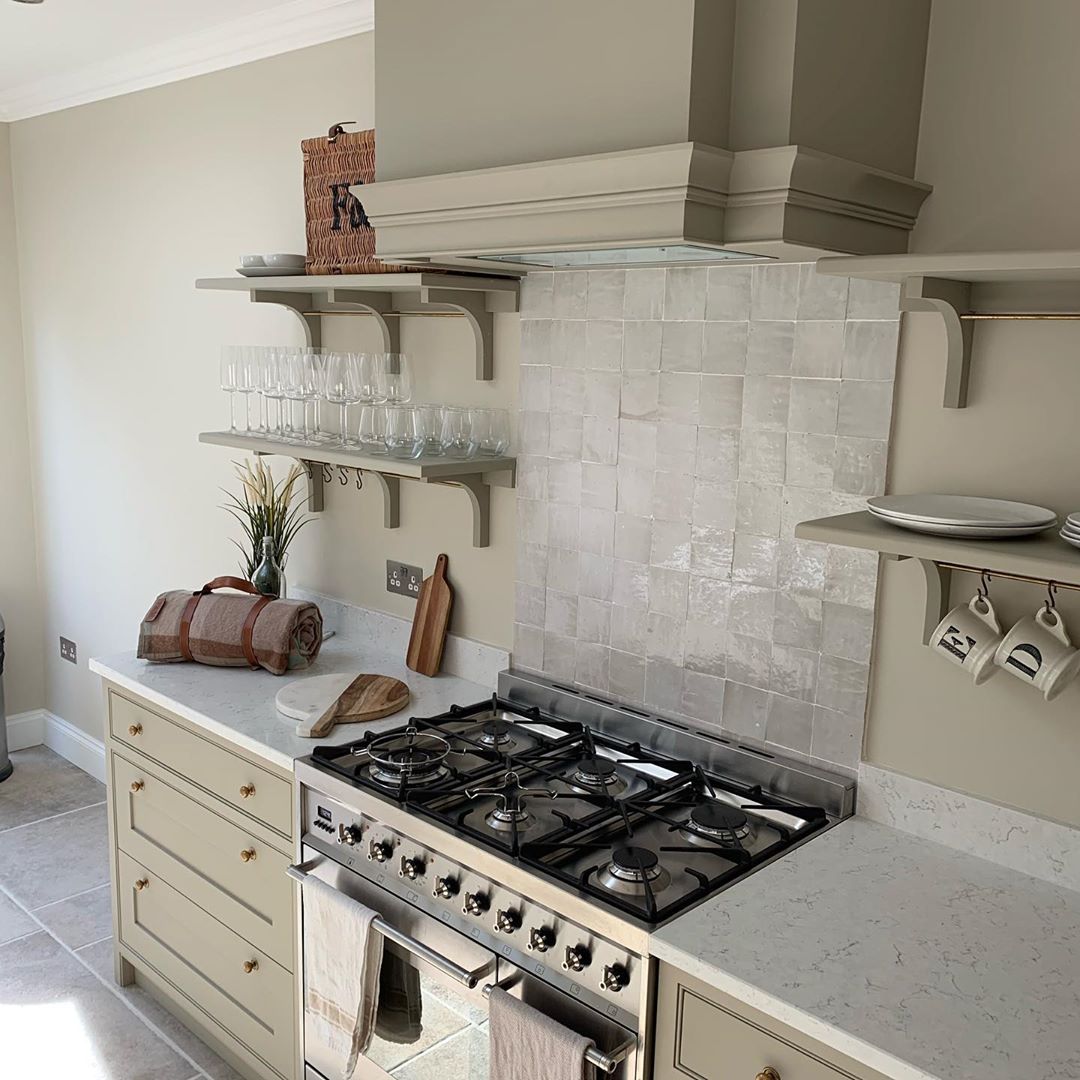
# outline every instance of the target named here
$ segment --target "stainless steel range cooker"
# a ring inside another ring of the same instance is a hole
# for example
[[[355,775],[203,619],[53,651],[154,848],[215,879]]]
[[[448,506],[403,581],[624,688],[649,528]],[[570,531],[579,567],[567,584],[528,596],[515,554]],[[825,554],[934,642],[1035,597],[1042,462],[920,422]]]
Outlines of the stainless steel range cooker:
[[[296,764],[301,787],[302,859],[293,876],[316,875],[380,913],[378,927],[387,938],[379,1025],[356,1075],[365,1078],[488,1080],[486,994],[496,984],[596,1041],[590,1060],[600,1072],[640,1080],[647,1072],[654,972],[647,951],[650,931],[853,812],[854,781],[673,724],[533,677],[504,673],[494,698],[341,746],[320,747]],[[304,1046],[308,1078],[332,1078],[331,1056],[308,1029]]]

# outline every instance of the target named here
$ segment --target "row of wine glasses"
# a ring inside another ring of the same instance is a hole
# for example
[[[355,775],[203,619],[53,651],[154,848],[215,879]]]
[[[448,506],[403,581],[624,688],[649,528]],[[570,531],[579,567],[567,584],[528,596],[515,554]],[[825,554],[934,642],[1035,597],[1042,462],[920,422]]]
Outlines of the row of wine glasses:
[[[230,395],[230,432],[267,434],[282,440],[309,443],[345,442],[345,435],[324,431],[320,406],[324,403],[338,407],[341,433],[346,430],[348,406],[360,404],[401,404],[412,400],[412,370],[405,353],[352,353],[297,346],[228,346],[223,347],[220,368],[220,387]],[[236,396],[240,394],[243,404],[238,418]]]
[[[334,445],[401,458],[445,456],[463,459],[478,455],[502,456],[510,447],[510,416],[506,409],[420,404],[410,404],[413,390],[411,367],[406,355],[390,353],[354,353],[302,346],[229,346],[223,347],[220,370],[220,385],[230,396],[230,433],[260,435],[302,445]],[[337,409],[337,431],[325,430],[322,405]],[[350,422],[350,409],[358,406],[357,422]],[[242,399],[238,414],[236,395]]]

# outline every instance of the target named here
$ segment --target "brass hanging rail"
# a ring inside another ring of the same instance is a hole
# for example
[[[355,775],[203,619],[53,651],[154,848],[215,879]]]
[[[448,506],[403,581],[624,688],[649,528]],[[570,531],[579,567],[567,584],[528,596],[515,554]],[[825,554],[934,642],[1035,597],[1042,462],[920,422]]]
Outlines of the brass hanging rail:
[[[1072,312],[1063,312],[1059,313],[1047,312],[1018,313],[1013,312],[1004,312],[1000,313],[961,313],[958,318],[967,321],[1080,321],[1080,313]]]
[[[328,311],[304,311],[300,313],[304,316],[329,316],[372,317],[377,314],[382,318],[395,318],[405,316],[431,318],[466,318],[465,313],[461,312],[400,311],[388,312],[377,312],[365,310],[358,311],[348,310],[332,310]]]
[[[1047,586],[1053,585],[1054,589],[1062,589],[1074,591],[1080,591],[1080,584],[1067,583],[1054,579],[1036,577],[1028,575],[991,570],[986,568],[979,568],[966,565],[936,560],[932,560],[939,568],[981,575],[986,575],[992,580],[1009,580],[1033,584],[1039,584]]]

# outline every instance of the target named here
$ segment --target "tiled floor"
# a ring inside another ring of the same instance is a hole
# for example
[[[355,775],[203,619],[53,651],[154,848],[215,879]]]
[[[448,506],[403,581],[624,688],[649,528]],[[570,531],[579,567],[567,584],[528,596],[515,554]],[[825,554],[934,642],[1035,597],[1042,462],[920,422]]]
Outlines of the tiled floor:
[[[104,786],[47,749],[40,747],[14,753],[15,773],[0,788],[0,1076],[24,1080],[239,1080],[238,1074],[137,986],[120,989],[113,980]]]

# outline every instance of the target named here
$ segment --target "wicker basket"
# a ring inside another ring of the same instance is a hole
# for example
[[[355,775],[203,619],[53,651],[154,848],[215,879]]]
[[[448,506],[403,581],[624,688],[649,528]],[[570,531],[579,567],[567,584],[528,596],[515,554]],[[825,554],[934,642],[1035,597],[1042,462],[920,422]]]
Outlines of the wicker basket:
[[[373,182],[375,178],[375,130],[371,129],[354,133],[345,132],[340,125],[335,125],[325,137],[302,140],[307,250],[305,265],[307,274],[336,274],[409,272],[411,267],[383,263],[375,257],[375,231],[368,221],[362,203],[350,190],[351,186]]]

